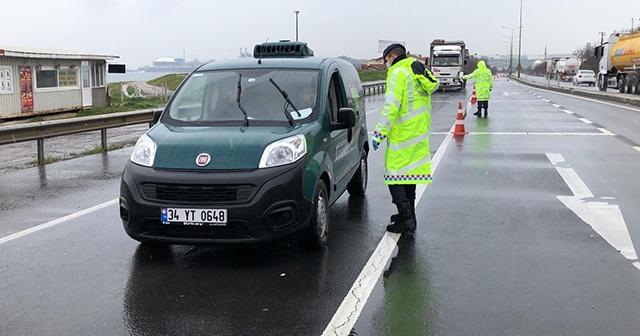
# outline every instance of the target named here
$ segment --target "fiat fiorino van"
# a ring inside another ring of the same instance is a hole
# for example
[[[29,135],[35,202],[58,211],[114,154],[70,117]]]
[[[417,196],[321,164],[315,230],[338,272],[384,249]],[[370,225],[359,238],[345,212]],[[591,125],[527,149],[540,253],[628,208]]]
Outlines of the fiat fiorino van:
[[[329,208],[346,190],[352,196],[363,196],[367,187],[367,156],[369,151],[363,90],[357,71],[352,64],[338,58],[316,58],[306,43],[283,41],[255,45],[253,58],[211,62],[198,68],[186,77],[157,118],[157,122],[137,142],[122,174],[119,204],[124,229],[130,237],[144,243],[192,245],[199,244],[226,245],[252,245],[297,237],[304,248],[321,249],[327,244]]]

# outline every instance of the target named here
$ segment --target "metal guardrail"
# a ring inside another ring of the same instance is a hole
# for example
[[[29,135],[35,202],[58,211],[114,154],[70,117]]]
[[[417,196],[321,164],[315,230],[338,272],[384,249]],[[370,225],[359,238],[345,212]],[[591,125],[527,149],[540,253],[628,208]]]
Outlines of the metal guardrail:
[[[104,152],[108,150],[107,139],[107,129],[144,123],[152,123],[154,109],[146,110],[113,113],[102,115],[64,119],[12,125],[4,126],[0,126],[0,145],[29,141],[37,141],[37,150],[38,164],[42,166],[45,162],[44,147],[44,140],[48,138],[85,132],[101,130],[101,146]],[[375,94],[384,92],[386,85],[385,81],[370,82],[363,83],[364,94],[367,95]]]
[[[153,110],[139,110],[141,111],[122,112],[93,116],[64,119],[24,124],[9,125],[0,127],[0,145],[37,140],[38,162],[39,166],[45,163],[44,150],[44,140],[48,138],[90,131],[101,130],[101,144],[104,151],[108,149],[107,142],[107,129],[112,128],[144,123],[150,123],[153,119]]]

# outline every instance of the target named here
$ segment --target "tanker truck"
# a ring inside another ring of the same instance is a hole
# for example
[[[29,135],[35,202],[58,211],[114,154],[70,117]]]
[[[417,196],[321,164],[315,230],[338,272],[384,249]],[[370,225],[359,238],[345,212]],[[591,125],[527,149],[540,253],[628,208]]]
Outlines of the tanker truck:
[[[618,89],[620,93],[640,94],[639,82],[640,80],[640,31],[633,33],[614,33],[610,35],[608,41],[602,45],[595,48],[595,56],[600,58],[597,82],[600,91],[606,91],[609,87]]]
[[[469,51],[465,47],[465,42],[458,40],[451,40],[447,41],[442,39],[436,39],[431,42],[430,47],[429,68],[434,75],[439,81],[439,87],[443,90],[450,88],[464,89],[467,81],[459,78],[464,74],[464,68],[467,63],[469,56]]]

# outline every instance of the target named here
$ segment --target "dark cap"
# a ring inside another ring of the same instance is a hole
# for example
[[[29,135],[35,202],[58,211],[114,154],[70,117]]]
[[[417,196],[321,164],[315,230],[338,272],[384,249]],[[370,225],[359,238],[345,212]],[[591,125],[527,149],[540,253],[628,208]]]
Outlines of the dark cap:
[[[383,59],[386,58],[386,57],[390,51],[396,48],[400,48],[401,49],[406,53],[406,49],[403,45],[398,43],[394,43],[386,47],[383,53]]]

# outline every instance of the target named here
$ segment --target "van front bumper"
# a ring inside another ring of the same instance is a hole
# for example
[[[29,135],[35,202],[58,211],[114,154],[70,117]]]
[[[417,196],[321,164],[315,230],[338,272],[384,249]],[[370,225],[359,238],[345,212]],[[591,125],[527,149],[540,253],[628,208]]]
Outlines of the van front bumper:
[[[246,171],[203,171],[157,170],[128,162],[123,172],[120,193],[120,214],[126,233],[140,242],[188,245],[204,244],[221,245],[253,245],[287,239],[294,238],[305,230],[310,220],[312,201],[303,196],[303,176],[306,165],[306,158],[295,163],[284,166]],[[163,208],[213,209],[226,209],[228,219],[226,225],[196,225],[164,224],[161,219],[161,210]]]

